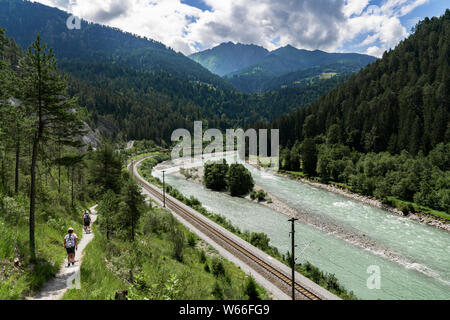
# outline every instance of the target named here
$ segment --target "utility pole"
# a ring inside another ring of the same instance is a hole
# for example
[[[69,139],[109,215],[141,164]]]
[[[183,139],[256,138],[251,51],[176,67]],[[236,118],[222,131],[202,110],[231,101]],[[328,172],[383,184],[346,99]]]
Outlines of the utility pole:
[[[291,243],[292,247],[291,252],[291,259],[292,277],[291,276],[292,283],[292,300],[295,300],[295,253],[295,227],[294,223],[299,219],[294,218],[287,220],[291,222]]]
[[[166,207],[165,200],[165,172],[163,169],[162,173],[163,171],[163,205],[164,209]]]

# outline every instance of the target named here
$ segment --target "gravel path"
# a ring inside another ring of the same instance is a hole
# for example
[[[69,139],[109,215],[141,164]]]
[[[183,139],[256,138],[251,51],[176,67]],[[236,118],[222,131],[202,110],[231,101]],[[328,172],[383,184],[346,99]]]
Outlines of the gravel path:
[[[94,233],[90,233],[88,234],[84,234],[78,245],[78,249],[76,253],[75,260],[76,262],[74,266],[67,267],[67,259],[65,258],[57,275],[46,283],[38,294],[33,297],[28,297],[27,300],[60,300],[73,282],[80,274],[80,269],[85,247],[94,239]],[[96,221],[97,217],[96,210],[95,211],[96,206],[90,207],[92,223]]]

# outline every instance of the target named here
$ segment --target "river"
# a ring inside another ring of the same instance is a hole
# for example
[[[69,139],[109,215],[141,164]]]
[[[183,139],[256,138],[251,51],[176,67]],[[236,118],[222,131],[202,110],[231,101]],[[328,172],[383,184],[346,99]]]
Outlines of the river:
[[[335,274],[342,285],[351,290],[361,299],[450,299],[450,233],[411,220],[370,206],[358,201],[317,188],[304,183],[268,173],[263,174],[252,166],[245,164],[254,177],[255,183],[287,204],[303,213],[365,239],[376,244],[376,249],[363,247],[344,240],[331,232],[325,232],[312,225],[300,222],[296,222],[296,242],[298,246],[297,252],[302,252],[297,262],[309,261],[323,271]],[[168,161],[156,167],[152,175],[162,178],[161,168],[166,169],[166,181],[187,196],[196,196],[208,210],[223,215],[242,230],[267,233],[271,240],[271,244],[284,253],[290,250],[289,225],[286,216],[260,204],[209,190],[198,184],[170,174],[178,171],[179,167]],[[380,285],[379,289],[366,285],[370,274],[367,268],[374,268],[380,270]],[[196,167],[202,165],[200,160],[182,167]],[[226,160],[230,163],[236,160],[233,156],[228,155]],[[388,256],[387,251],[394,254]]]

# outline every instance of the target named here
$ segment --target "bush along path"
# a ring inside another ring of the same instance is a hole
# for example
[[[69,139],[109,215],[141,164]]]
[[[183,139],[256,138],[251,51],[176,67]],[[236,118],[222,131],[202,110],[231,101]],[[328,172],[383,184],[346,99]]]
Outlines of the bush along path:
[[[33,297],[28,297],[27,300],[59,300],[69,288],[73,288],[77,286],[77,284],[81,283],[80,274],[80,269],[85,247],[94,239],[94,233],[92,232],[84,235],[78,245],[78,249],[76,252],[75,260],[76,262],[74,266],[67,267],[67,258],[65,258],[57,275],[43,286],[39,293]],[[91,227],[97,218],[96,206],[90,207],[91,217]],[[62,246],[63,239],[61,239],[61,244]]]

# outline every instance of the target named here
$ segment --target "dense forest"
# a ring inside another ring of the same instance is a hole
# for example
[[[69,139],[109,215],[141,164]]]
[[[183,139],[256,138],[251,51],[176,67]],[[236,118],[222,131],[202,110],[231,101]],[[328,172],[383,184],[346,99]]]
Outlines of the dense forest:
[[[93,123],[95,127],[109,123],[115,133],[120,133],[129,139],[151,139],[163,144],[162,140],[169,141],[173,130],[179,128],[192,129],[194,120],[204,119],[204,127],[223,129],[249,125],[257,121],[271,120],[286,113],[294,111],[296,107],[313,102],[345,79],[337,77],[322,80],[300,88],[286,88],[279,91],[272,91],[262,95],[250,95],[234,91],[222,90],[204,83],[191,81],[163,72],[145,72],[132,69],[128,67],[115,64],[88,62],[80,60],[68,60],[64,59],[59,62],[60,68],[70,75],[70,93],[78,95],[81,106],[85,106],[92,115]]]
[[[265,92],[271,90],[277,90],[288,87],[304,87],[310,85],[318,84],[327,79],[334,79],[338,81],[342,81],[348,78],[353,73],[357,73],[362,68],[366,66],[367,62],[354,61],[354,62],[325,64],[285,74],[281,76],[273,78],[260,84],[260,91]],[[316,99],[312,101],[318,100]]]
[[[337,130],[339,140],[357,151],[372,152],[388,151],[395,154],[405,149],[415,156],[420,150],[426,154],[441,142],[450,141],[450,131],[448,120],[450,85],[449,60],[450,55],[449,36],[450,13],[449,9],[441,18],[426,19],[417,25],[415,33],[404,40],[394,49],[384,54],[382,59],[368,66],[318,101],[305,108],[299,108],[295,113],[282,117],[271,124],[272,128],[280,128],[280,139],[284,146],[297,140],[301,141],[306,137],[316,137],[327,134],[327,130]]]
[[[286,148],[282,154],[282,167],[287,170],[302,170],[309,176],[318,176],[324,181],[344,182],[356,191],[369,195],[375,195],[387,201],[390,196],[447,212],[450,210],[450,166],[449,157],[450,139],[449,112],[450,90],[450,9],[442,17],[422,20],[416,27],[415,33],[400,43],[396,48],[384,54],[382,59],[368,66],[306,108],[300,108],[290,115],[283,116],[267,126],[280,129],[280,142]]]

